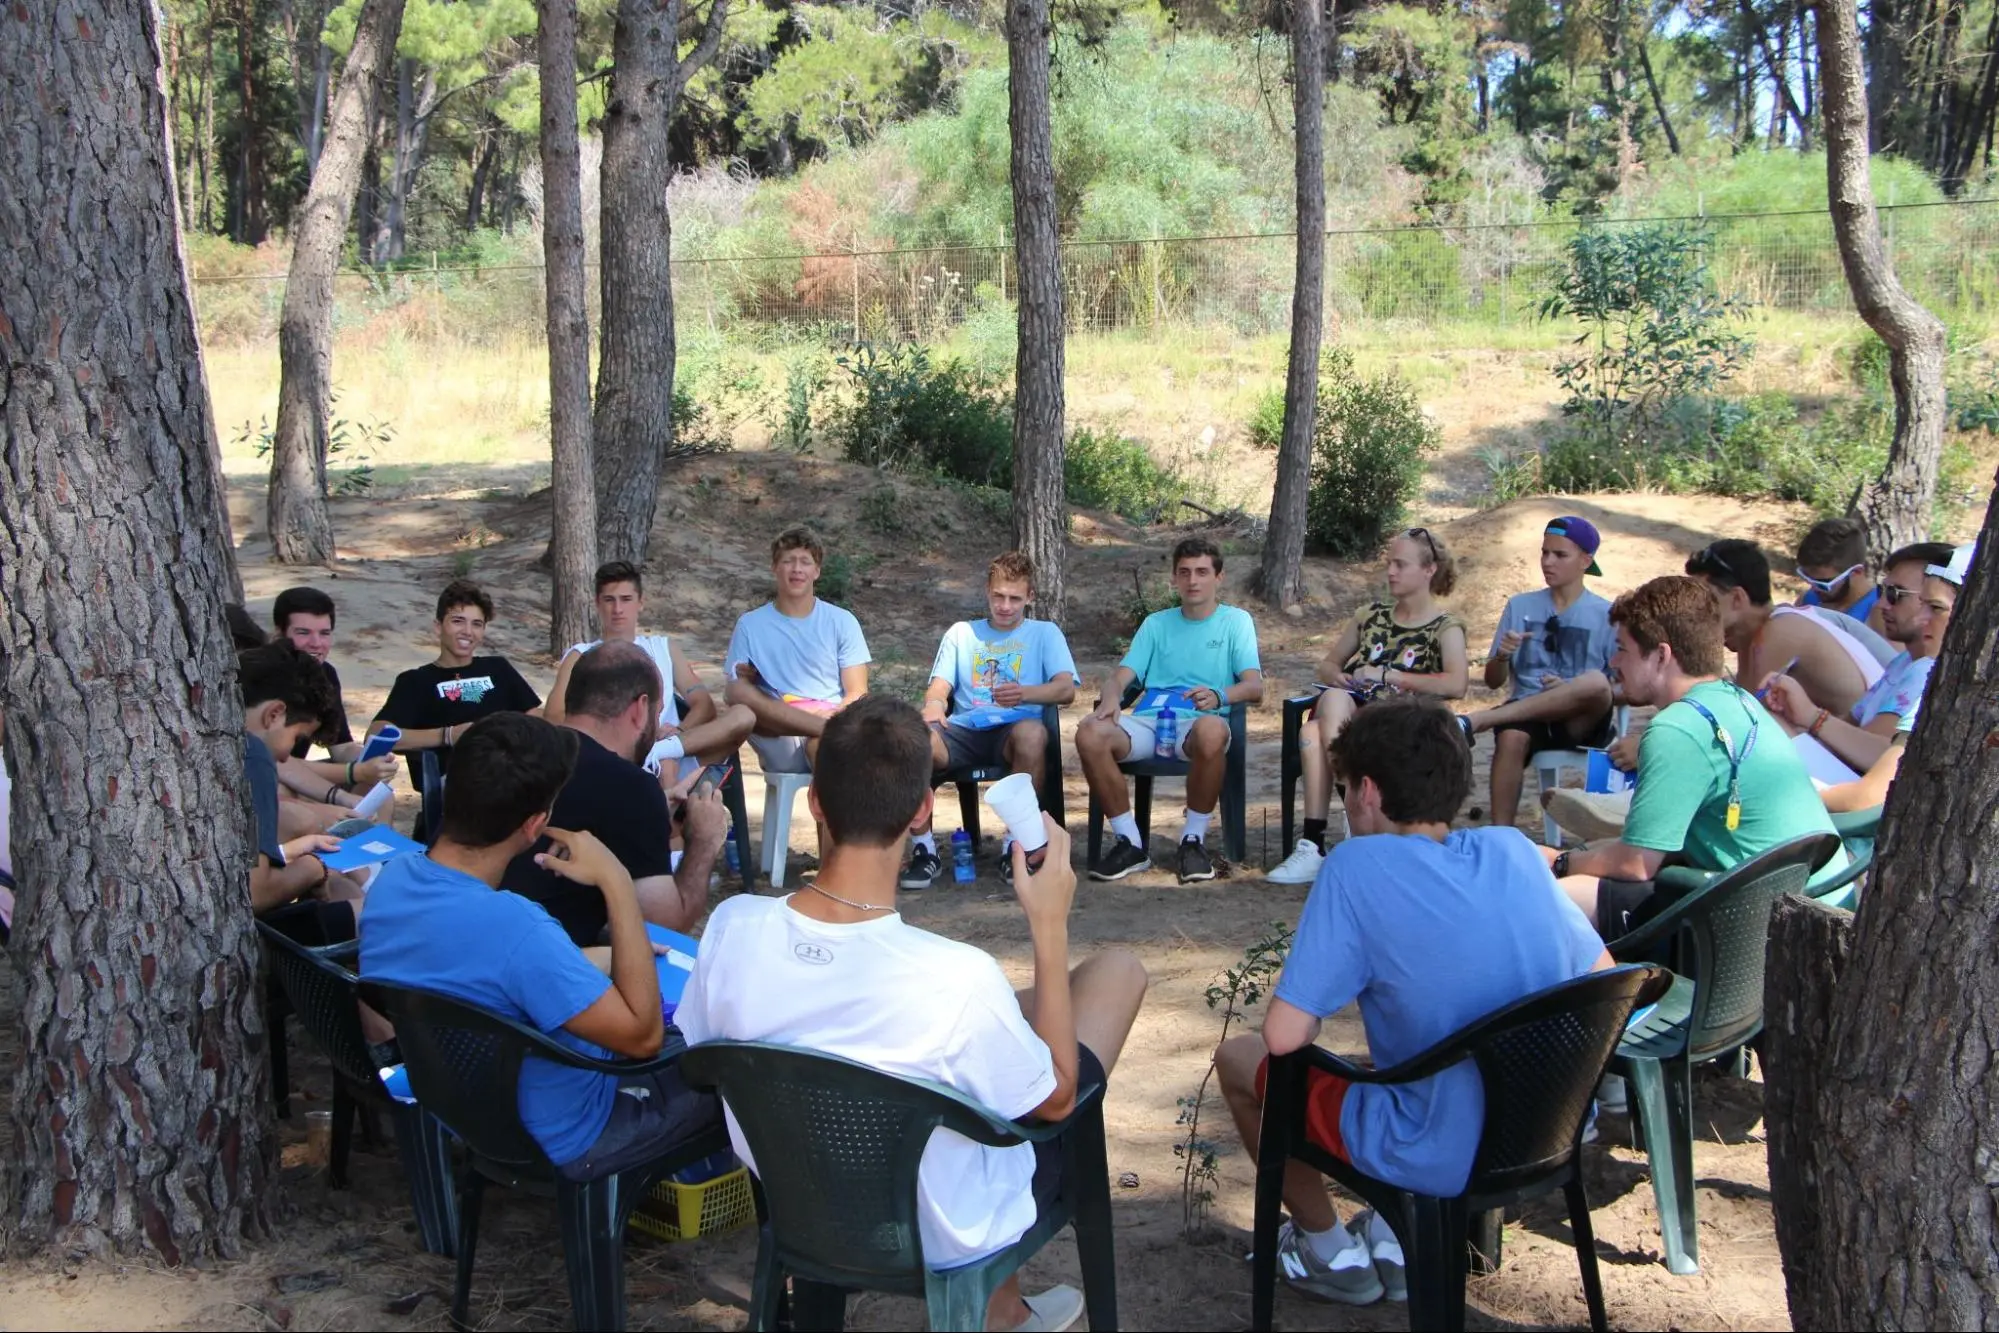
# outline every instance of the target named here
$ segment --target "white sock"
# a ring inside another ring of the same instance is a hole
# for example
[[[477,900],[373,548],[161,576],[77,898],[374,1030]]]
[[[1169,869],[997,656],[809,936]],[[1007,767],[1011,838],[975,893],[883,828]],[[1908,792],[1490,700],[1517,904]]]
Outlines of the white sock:
[[[926,849],[934,855],[938,850],[937,844],[933,830],[913,835],[913,839],[916,844]]]
[[[1356,1245],[1356,1239],[1345,1228],[1337,1223],[1325,1232],[1312,1232],[1300,1226],[1296,1229],[1321,1261],[1331,1264],[1340,1253]]]
[[[1132,812],[1128,811],[1123,814],[1111,817],[1110,825],[1115,835],[1136,846],[1141,846],[1143,841],[1135,816]]]
[[[1185,813],[1185,826],[1183,832],[1183,840],[1190,839],[1200,841],[1204,839],[1213,816],[1213,812],[1203,813],[1187,809]]]

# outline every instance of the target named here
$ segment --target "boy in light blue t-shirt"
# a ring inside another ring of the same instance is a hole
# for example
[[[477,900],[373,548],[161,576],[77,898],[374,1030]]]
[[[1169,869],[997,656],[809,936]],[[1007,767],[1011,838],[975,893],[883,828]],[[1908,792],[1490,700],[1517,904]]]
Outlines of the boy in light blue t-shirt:
[[[956,622],[945,634],[934,661],[921,712],[931,732],[933,773],[967,766],[1005,766],[1009,773],[1027,773],[1039,793],[1061,773],[1046,773],[1047,734],[1041,706],[1072,703],[1078,686],[1075,664],[1062,630],[1052,622],[1025,619],[1033,594],[1033,563],[1024,553],[1010,550],[990,562],[986,587],[989,615],[985,620]],[[923,890],[933,884],[942,864],[928,819],[913,835],[909,860],[898,882],[903,890]],[[1001,874],[1011,880],[1010,834],[1002,839]]]
[[[1156,736],[1157,717],[1169,705],[1176,714],[1177,736],[1170,756],[1188,762],[1186,820],[1178,850],[1177,876],[1180,883],[1211,880],[1216,874],[1203,842],[1220,796],[1231,732],[1223,714],[1228,705],[1260,703],[1263,687],[1254,621],[1246,610],[1220,604],[1223,553],[1204,537],[1179,541],[1172,554],[1172,581],[1182,605],[1147,616],[1090,715],[1077,727],[1076,746],[1088,785],[1114,830],[1112,845],[1088,871],[1093,880],[1116,880],[1152,865],[1130,805],[1130,792],[1119,764],[1129,758],[1152,758],[1159,752]],[[1147,687],[1130,714],[1121,714],[1122,692],[1135,681]]]
[[[1471,756],[1449,711],[1436,701],[1401,696],[1359,710],[1332,745],[1333,766],[1346,782],[1345,809],[1353,836],[1331,849],[1307,900],[1260,1035],[1232,1037],[1216,1054],[1222,1089],[1252,1161],[1262,1120],[1267,1055],[1293,1052],[1313,1042],[1324,1019],[1357,1001],[1373,1064],[1386,1068],[1417,1054],[1487,1013],[1613,962],[1583,914],[1558,886],[1537,848],[1515,828],[1455,830],[1450,824],[1472,787]],[[1469,1061],[1412,1085],[1357,1085],[1316,1070],[1307,1081],[1306,1132],[1315,1144],[1376,1178],[1419,1193],[1448,1197],[1463,1192],[1483,1130],[1483,1084]],[[1279,1236],[1279,1262],[1287,1281],[1315,1298],[1353,1304],[1406,1297],[1402,1251],[1388,1225],[1367,1214],[1343,1229],[1318,1173],[1296,1160],[1287,1166],[1284,1197],[1293,1221]]]

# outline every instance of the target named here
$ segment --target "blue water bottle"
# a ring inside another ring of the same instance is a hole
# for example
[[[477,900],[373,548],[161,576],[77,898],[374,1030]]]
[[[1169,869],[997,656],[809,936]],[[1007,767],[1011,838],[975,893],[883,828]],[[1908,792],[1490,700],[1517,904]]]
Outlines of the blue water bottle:
[[[739,876],[741,872],[740,852],[735,837],[731,836],[725,840],[724,849],[725,861],[728,872],[731,876]]]
[[[1177,758],[1177,718],[1170,706],[1162,709],[1156,716],[1154,732],[1155,740],[1155,756],[1164,759]]]
[[[973,843],[967,830],[961,829],[954,832],[951,839],[954,880],[959,883],[972,883],[976,878]]]

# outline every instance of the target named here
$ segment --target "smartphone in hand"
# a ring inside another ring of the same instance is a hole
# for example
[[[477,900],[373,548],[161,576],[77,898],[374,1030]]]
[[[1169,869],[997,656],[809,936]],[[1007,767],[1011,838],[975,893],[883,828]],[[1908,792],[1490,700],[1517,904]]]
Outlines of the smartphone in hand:
[[[697,780],[690,792],[690,797],[704,797],[717,790],[726,783],[735,770],[736,764],[733,758],[708,766]]]

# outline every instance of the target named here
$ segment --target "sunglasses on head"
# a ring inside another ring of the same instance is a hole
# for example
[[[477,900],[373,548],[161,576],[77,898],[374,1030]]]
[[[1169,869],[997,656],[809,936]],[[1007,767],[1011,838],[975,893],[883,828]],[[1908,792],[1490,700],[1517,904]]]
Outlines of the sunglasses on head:
[[[1822,580],[1809,575],[1801,566],[1795,569],[1796,576],[1821,593],[1829,594],[1836,593],[1856,573],[1865,568],[1864,564],[1855,564],[1829,580]]]
[[[1701,570],[1711,568],[1732,578],[1735,573],[1727,561],[1710,545],[1696,552],[1689,562],[1691,572],[1697,572]]]
[[[1424,527],[1413,527],[1405,530],[1405,536],[1416,539],[1420,539],[1426,543],[1431,555],[1431,563],[1436,565],[1440,560],[1440,553],[1436,542],[1430,531]]]

